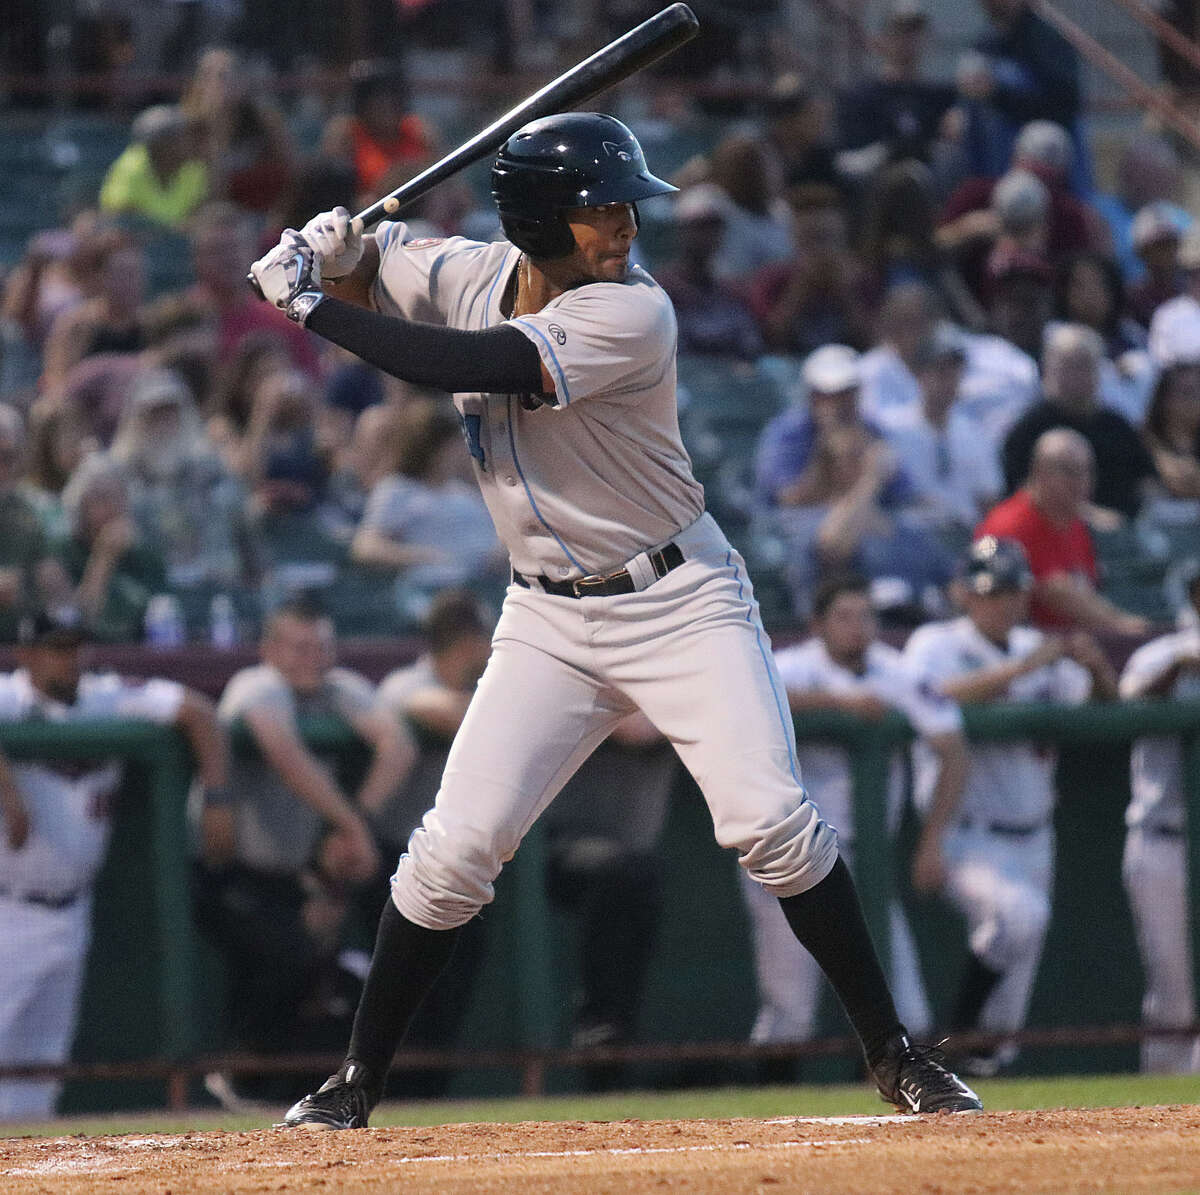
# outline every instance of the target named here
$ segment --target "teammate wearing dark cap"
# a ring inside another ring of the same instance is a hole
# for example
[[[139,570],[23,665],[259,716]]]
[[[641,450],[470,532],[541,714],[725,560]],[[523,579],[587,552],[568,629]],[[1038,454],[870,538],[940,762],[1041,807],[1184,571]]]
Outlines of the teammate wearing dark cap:
[[[955,1010],[953,1027],[1007,1033],[1023,1026],[1050,913],[1053,860],[1054,755],[1039,744],[999,742],[971,744],[969,770],[958,817],[944,837],[945,893],[967,920],[970,956]],[[1022,546],[1015,540],[984,536],[970,547],[955,585],[964,616],[919,628],[909,639],[904,656],[923,681],[962,705],[1025,701],[1079,703],[1091,697],[1109,699],[1116,695],[1114,670],[1096,640],[1081,631],[1064,637],[1047,635],[1024,624],[1033,578]],[[916,805],[927,806],[936,780],[936,762],[918,743],[914,751]],[[992,1055],[971,1060],[974,1073],[992,1073],[1015,1058],[1015,1048],[1007,1044]]]

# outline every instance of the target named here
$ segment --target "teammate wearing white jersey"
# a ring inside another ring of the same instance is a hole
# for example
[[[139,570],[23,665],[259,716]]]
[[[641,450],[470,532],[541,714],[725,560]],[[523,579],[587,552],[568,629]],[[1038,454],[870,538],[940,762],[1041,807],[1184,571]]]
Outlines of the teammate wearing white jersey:
[[[91,925],[92,886],[107,850],[113,802],[122,780],[122,766],[115,760],[64,761],[40,760],[7,765],[0,755],[0,804],[5,832],[0,841],[0,1065],[65,1063],[75,1031]],[[81,673],[78,628],[41,614],[21,627],[20,670],[0,677],[0,721],[36,719],[69,725],[97,718],[145,719],[183,729],[193,750],[206,796],[205,835],[212,848],[228,829],[226,811],[227,753],[209,701],[171,681],[128,682],[112,674]],[[43,1079],[0,1080],[0,1121],[41,1119],[52,1115],[61,1084]]]
[[[953,1016],[953,1028],[1011,1032],[1023,1025],[1049,918],[1054,848],[1053,825],[1055,753],[1040,744],[997,742],[971,745],[969,770],[959,815],[944,834],[945,893],[967,919],[970,959]],[[1114,698],[1116,677],[1100,646],[1081,631],[1067,637],[1049,636],[1024,625],[1032,576],[1022,546],[1015,541],[988,536],[972,544],[956,588],[965,616],[916,629],[903,653],[910,666],[928,684],[963,705],[1002,701],[1081,703],[1091,697]],[[937,778],[938,763],[917,745],[915,752],[915,798],[919,809],[927,806]],[[972,1060],[977,1073],[997,1069],[1016,1056],[1008,1043],[993,1055]]]
[[[493,881],[536,817],[618,720],[639,708],[675,747],[707,798],[719,843],[737,849],[749,874],[780,899],[793,930],[826,970],[863,1042],[870,1069],[885,1098],[912,1111],[973,1110],[980,1101],[926,1050],[913,1046],[896,1014],[835,837],[801,787],[790,716],[742,560],[708,514],[679,435],[675,387],[676,325],[669,299],[646,272],[629,264],[639,200],[675,189],[650,174],[634,135],[613,117],[580,112],[536,120],[506,141],[493,168],[493,191],[508,240],[488,245],[457,239],[406,244],[404,226],[384,224],[372,238],[354,236],[344,208],[320,215],[251,267],[262,293],[303,324],[401,378],[454,392],[479,483],[514,569],[489,662],[450,754],[436,801],[399,861],[344,1065],[322,1088],[289,1111],[286,1124],[343,1129],[365,1125],[404,1027],[452,948],[455,932],[493,898]],[[328,296],[320,279],[341,279]]]
[[[1180,743],[1176,737],[1147,737],[1134,742],[1131,754],[1131,801],[1126,813],[1127,834],[1123,862],[1123,877],[1134,920],[1146,981],[1142,1010],[1145,1025],[1160,1028],[1190,1025],[1196,1018],[1191,939],[1187,853],[1187,812],[1184,799]],[[1180,700],[1200,698],[1200,570],[1194,570],[1187,588],[1189,602],[1182,619],[1187,625],[1179,631],[1155,639],[1133,652],[1120,678],[1119,693],[1123,699],[1167,698]],[[1183,1036],[1149,1038],[1142,1046],[1142,1070],[1161,1073],[1200,1073],[1200,1039]]]
[[[775,660],[794,714],[811,709],[834,709],[875,720],[891,709],[901,710],[941,764],[935,806],[950,816],[957,808],[968,763],[959,707],[935,691],[921,687],[896,649],[878,639],[878,622],[870,602],[868,580],[854,573],[828,577],[814,595],[813,637],[776,653]],[[753,932],[760,1005],[751,1040],[758,1042],[802,1041],[812,1037],[819,993],[819,973],[810,956],[798,946],[777,903],[743,872],[742,887]],[[837,830],[843,855],[852,860],[855,831],[852,779],[846,750],[834,744],[804,743],[797,753],[805,783],[820,794],[822,813]],[[901,1019],[918,1033],[929,1028],[931,1020],[911,931],[897,899],[889,903],[892,985]],[[907,790],[904,755],[897,752],[890,763],[885,810],[890,833],[897,831]],[[938,818],[930,818],[917,857],[923,885],[925,872],[938,866],[923,842],[936,843]]]

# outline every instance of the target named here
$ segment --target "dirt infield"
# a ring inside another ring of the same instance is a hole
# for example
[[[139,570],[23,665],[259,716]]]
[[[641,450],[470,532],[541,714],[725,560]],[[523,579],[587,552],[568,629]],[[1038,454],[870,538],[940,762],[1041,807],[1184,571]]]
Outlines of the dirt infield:
[[[1179,1192],[1200,1189],[1200,1105],[1149,1108],[1004,1112],[952,1117],[850,1117],[821,1119],[640,1121],[453,1125],[434,1128],[384,1128],[333,1135],[302,1131],[99,1137],[22,1138],[0,1141],[0,1193],[120,1192],[124,1195],[210,1195],[214,1192],[425,1192],[618,1193],[673,1189],[724,1195],[736,1192],[819,1192],[824,1195],[895,1191],[982,1195],[989,1192]]]

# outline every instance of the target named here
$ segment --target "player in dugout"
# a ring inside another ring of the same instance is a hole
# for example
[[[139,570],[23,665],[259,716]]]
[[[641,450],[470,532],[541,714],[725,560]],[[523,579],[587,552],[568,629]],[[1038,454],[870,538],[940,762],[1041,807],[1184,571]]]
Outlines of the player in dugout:
[[[251,266],[261,293],[296,321],[398,378],[452,392],[483,494],[513,571],[487,665],[450,753],[439,793],[398,862],[344,1064],[320,1089],[292,1106],[284,1125],[343,1130],[366,1125],[396,1048],[417,1006],[449,958],[459,929],[493,899],[493,882],[535,819],[619,720],[640,709],[674,747],[706,796],[719,844],[737,849],[742,867],[780,901],[792,931],[823,967],[861,1040],[869,1071],[885,1100],[911,1112],[966,1112],[983,1105],[931,1049],[915,1044],[900,1021],[834,832],[801,785],[790,712],[742,559],[707,512],[679,433],[675,385],[676,321],[666,293],[628,257],[638,229],[638,201],[675,190],[650,172],[634,134],[610,115],[573,113],[540,118],[514,133],[501,148],[492,171],[493,192],[507,239],[487,245],[459,238],[407,241],[404,223],[383,223],[371,237],[357,235],[344,208],[319,215]]]

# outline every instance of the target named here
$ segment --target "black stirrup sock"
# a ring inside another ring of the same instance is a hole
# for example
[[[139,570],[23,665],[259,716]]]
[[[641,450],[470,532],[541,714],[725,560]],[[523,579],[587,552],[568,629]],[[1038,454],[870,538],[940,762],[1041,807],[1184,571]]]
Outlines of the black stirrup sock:
[[[888,1041],[905,1030],[899,1021],[893,1000],[865,921],[851,874],[840,855],[829,875],[812,888],[779,901],[796,938],[814,957],[831,983],[861,1041],[868,1064],[872,1068],[883,1056]]]
[[[420,1004],[449,960],[458,937],[458,929],[432,930],[416,925],[401,914],[389,895],[380,920],[374,953],[355,1017],[346,1059],[361,1064],[369,1075],[368,1093],[377,1103],[394,1054]]]

